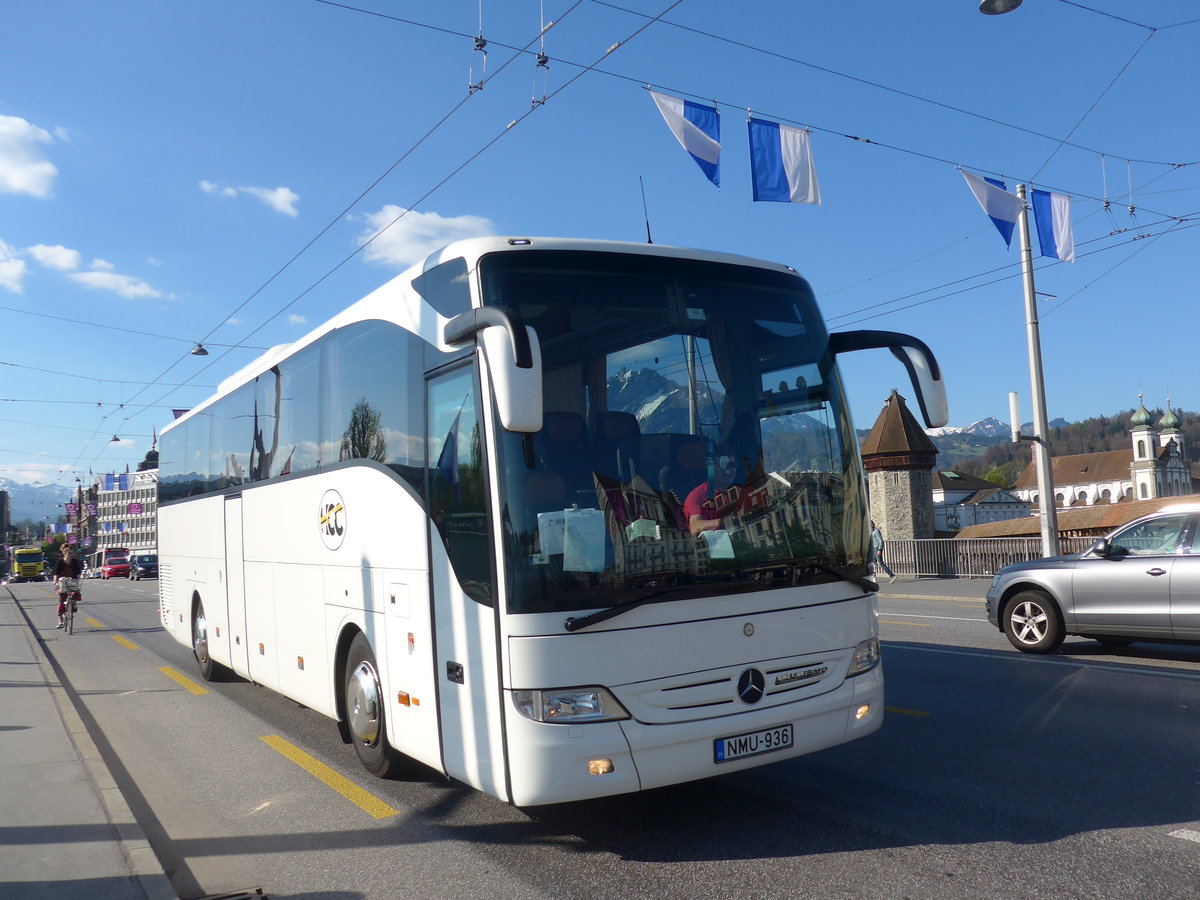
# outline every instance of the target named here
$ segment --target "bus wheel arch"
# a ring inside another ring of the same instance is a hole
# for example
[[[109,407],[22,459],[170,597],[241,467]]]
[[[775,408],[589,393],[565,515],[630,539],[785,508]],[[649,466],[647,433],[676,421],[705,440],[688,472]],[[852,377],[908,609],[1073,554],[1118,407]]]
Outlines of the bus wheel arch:
[[[348,629],[349,640],[345,652],[344,662],[341,668],[339,711],[344,734],[348,734],[362,765],[372,774],[382,778],[395,777],[402,767],[402,757],[390,744],[387,737],[386,698],[384,694],[376,660],[369,641],[361,631]]]

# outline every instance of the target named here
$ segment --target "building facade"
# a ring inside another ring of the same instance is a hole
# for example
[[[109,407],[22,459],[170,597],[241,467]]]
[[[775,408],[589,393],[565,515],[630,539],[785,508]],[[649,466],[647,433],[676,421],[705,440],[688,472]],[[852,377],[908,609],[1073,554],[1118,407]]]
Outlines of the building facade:
[[[124,548],[133,551],[154,551],[157,547],[158,469],[100,476],[96,483],[97,508],[94,552],[112,548]]]
[[[1028,516],[1032,513],[1030,504],[1010,491],[978,477],[950,471],[940,471],[933,474],[933,501],[936,531],[940,533],[955,533],[964,528],[979,524]]]
[[[1139,406],[1131,419],[1130,449],[1054,457],[1051,462],[1056,508],[1067,508],[1192,495],[1194,489],[1185,438],[1179,417],[1169,406],[1157,424],[1139,397]],[[1036,471],[1032,461],[1013,484],[1012,493],[1035,508],[1039,505]]]

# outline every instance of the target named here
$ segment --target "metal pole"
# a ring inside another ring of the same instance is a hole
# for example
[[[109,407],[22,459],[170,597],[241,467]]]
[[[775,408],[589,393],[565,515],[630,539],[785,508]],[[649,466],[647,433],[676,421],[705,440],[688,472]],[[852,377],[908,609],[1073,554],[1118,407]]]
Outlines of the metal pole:
[[[1018,222],[1020,234],[1028,351],[1030,369],[1034,436],[1034,454],[1037,476],[1043,557],[1059,556],[1058,532],[1051,459],[1048,444],[1048,425],[1032,258],[1025,185],[1019,184],[1015,193],[1022,203]]]

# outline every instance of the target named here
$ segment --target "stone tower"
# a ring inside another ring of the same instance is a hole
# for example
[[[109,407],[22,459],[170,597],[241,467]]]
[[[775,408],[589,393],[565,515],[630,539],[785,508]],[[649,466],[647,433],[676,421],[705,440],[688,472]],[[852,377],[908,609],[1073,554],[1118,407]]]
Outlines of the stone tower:
[[[903,398],[894,388],[861,448],[868,484],[870,516],[879,526],[885,539],[926,539],[934,537],[934,517],[932,487],[932,474],[938,450],[908,409]]]

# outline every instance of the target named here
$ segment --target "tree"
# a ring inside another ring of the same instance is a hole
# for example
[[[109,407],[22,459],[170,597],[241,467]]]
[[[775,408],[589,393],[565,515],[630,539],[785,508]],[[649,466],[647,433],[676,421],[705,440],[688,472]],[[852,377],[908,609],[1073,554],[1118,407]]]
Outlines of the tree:
[[[380,425],[381,413],[370,406],[364,396],[353,407],[348,426],[342,438],[339,459],[363,458],[372,459],[381,463],[385,461],[387,456],[387,443]]]

